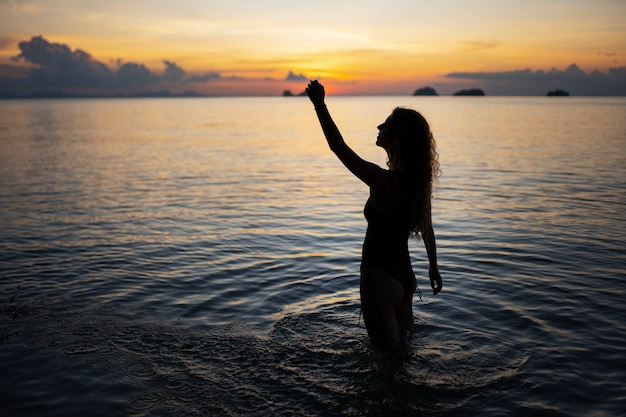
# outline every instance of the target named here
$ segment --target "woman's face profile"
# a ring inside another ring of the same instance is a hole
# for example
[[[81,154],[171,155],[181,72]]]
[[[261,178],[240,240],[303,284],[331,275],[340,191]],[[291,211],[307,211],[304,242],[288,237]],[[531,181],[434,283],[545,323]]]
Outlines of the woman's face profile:
[[[384,149],[388,149],[390,145],[393,138],[392,137],[391,124],[390,126],[392,116],[389,116],[385,121],[385,122],[381,124],[377,127],[379,132],[377,137],[376,144]]]

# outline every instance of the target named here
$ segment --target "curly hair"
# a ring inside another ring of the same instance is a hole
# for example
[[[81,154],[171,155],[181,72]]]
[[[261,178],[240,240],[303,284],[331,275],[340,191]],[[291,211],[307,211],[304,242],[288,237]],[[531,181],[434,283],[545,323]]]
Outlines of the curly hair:
[[[420,113],[411,109],[399,107],[393,110],[389,123],[391,131],[395,139],[389,149],[389,158],[387,165],[395,171],[402,173],[404,184],[404,189],[408,191],[405,197],[405,201],[410,221],[410,235],[419,238],[431,225],[431,202],[433,181],[441,174],[436,144],[428,123]]]

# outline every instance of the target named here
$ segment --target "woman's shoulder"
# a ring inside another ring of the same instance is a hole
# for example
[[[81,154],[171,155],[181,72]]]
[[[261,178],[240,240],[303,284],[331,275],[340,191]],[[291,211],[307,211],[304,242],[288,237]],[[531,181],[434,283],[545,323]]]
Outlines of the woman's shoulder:
[[[370,196],[377,207],[392,207],[393,202],[400,201],[405,188],[404,184],[404,180],[401,174],[392,170],[382,169],[378,177],[378,180],[370,186]]]
[[[389,188],[391,182],[394,181],[392,171],[388,169],[383,168],[377,165],[377,169],[375,170],[374,181],[370,185],[370,189],[380,192]]]

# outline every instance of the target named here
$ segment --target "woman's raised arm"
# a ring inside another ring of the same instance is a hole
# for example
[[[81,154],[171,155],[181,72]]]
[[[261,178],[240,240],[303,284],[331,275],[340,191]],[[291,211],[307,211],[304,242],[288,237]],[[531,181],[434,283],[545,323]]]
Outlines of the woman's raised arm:
[[[384,172],[384,170],[375,164],[364,160],[349,147],[345,142],[339,130],[333,120],[325,104],[325,91],[323,86],[317,81],[311,81],[306,90],[309,97],[315,108],[322,129],[330,148],[347,168],[356,176],[370,186],[379,180]]]

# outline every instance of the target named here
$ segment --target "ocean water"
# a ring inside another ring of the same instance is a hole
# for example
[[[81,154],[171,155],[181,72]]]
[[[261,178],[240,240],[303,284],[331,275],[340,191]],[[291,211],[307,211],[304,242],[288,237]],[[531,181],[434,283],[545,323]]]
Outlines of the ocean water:
[[[328,105],[348,143],[362,156],[384,166],[386,156],[374,144],[377,126],[398,105],[416,108],[430,121],[438,146],[443,174],[435,186],[433,217],[444,289],[437,297],[429,291],[425,251],[421,242],[411,242],[412,259],[424,300],[414,300],[415,326],[401,353],[393,355],[372,351],[359,311],[358,273],[365,222],[361,213],[368,191],[329,151],[307,98],[264,98],[0,100],[0,411],[3,416],[187,416],[347,416],[621,416],[626,414],[626,302],[626,98],[328,97]]]

